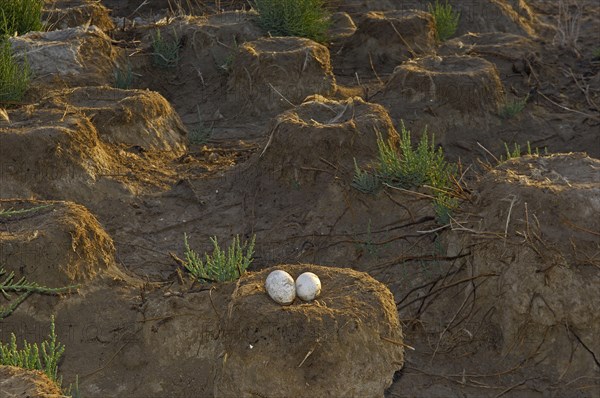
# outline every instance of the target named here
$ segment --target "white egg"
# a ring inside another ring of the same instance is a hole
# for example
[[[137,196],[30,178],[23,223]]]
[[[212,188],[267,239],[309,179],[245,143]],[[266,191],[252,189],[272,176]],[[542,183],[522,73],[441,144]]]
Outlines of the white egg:
[[[309,272],[305,272],[298,277],[296,281],[296,293],[299,298],[305,301],[309,301],[313,300],[319,296],[321,291],[321,283],[319,278],[316,274]]]
[[[269,274],[266,280],[265,285],[266,290],[270,297],[276,302],[283,305],[291,304],[294,300],[296,295],[296,289],[294,281],[291,275],[284,271],[280,270],[275,270]]]

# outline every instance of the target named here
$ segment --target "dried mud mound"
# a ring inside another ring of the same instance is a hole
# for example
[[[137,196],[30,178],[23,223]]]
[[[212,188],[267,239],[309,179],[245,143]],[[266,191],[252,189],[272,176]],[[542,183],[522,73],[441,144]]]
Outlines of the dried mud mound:
[[[10,38],[14,53],[18,59],[26,59],[30,67],[34,78],[32,83],[36,86],[50,86],[54,88],[62,86],[72,87],[101,85],[112,82],[115,63],[118,53],[117,49],[112,46],[110,38],[96,26],[78,27],[46,32],[31,32],[25,35]]]
[[[58,107],[76,109],[90,119],[97,130],[100,139],[111,144],[121,144],[129,146],[137,146],[145,150],[152,150],[169,152],[171,156],[178,157],[186,151],[186,139],[187,133],[178,115],[169,103],[160,94],[145,90],[122,90],[105,86],[103,87],[88,87],[62,91],[59,95],[49,98],[49,102]]]
[[[48,26],[51,30],[56,30],[76,27],[88,24],[93,25],[104,31],[108,31],[114,29],[115,25],[110,17],[110,13],[108,9],[97,1],[89,0],[44,0],[43,18]]]
[[[524,76],[528,76],[531,72],[531,67],[537,63],[541,49],[537,43],[527,37],[506,33],[469,33],[462,36],[447,41],[438,49],[437,54],[442,56],[457,55],[463,55],[479,57],[487,60],[495,65],[501,79],[506,79],[517,74]]]
[[[352,14],[363,13],[370,11],[382,11],[395,10],[399,8],[397,4],[392,0],[335,0],[333,3],[338,10],[350,13]]]
[[[183,1],[163,0],[135,0],[131,1],[115,0],[101,0],[102,4],[111,9],[113,16],[131,18],[134,16],[151,17],[159,15],[183,13],[188,14],[199,14],[209,12],[218,12],[222,10],[233,10],[247,8],[248,4],[246,0],[227,0],[205,1]]]
[[[283,265],[243,276],[238,282],[229,305],[228,312],[222,321],[224,355],[218,360],[214,396],[219,397],[248,397],[253,396],[274,397],[289,396],[380,397],[391,383],[393,374],[403,366],[402,334],[393,297],[387,288],[366,274],[352,270],[302,264],[298,265]],[[289,306],[281,306],[272,301],[265,292],[264,283],[267,276],[273,269],[283,269],[295,278],[303,272],[309,271],[318,274],[322,283],[322,295],[312,303],[295,302]]]
[[[133,55],[128,57],[136,76],[133,82],[135,87],[146,88],[160,92],[177,110],[186,123],[197,123],[199,117],[203,120],[218,120],[224,117],[232,117],[241,112],[238,105],[231,105],[226,101],[214,101],[225,94],[227,81],[238,47],[243,43],[259,39],[264,34],[255,21],[255,14],[247,12],[225,12],[219,14],[202,17],[179,17],[167,24],[154,27],[145,27],[133,28],[133,32],[142,36],[142,47],[147,55],[142,57]],[[179,46],[177,66],[171,68],[161,68],[156,64],[152,43],[158,29],[166,42],[177,42]]]
[[[41,371],[29,370],[11,366],[0,366],[0,398],[57,398],[63,396],[57,385],[53,382]]]
[[[472,211],[481,219],[466,243],[479,245],[472,253],[475,274],[496,273],[495,282],[484,283],[478,290],[478,296],[494,309],[494,317],[503,333],[503,350],[505,354],[533,355],[541,361],[541,365],[554,376],[568,374],[587,375],[599,372],[600,334],[600,289],[600,264],[597,257],[599,246],[598,214],[600,214],[600,161],[580,153],[554,155],[547,157],[525,157],[508,161],[488,173],[479,186],[478,200]]]
[[[102,274],[117,275],[114,259],[115,251],[113,242],[94,216],[85,207],[69,202],[48,202],[16,200],[0,200],[0,209],[5,211],[11,209],[21,212],[13,215],[0,215],[0,263],[6,266],[7,270],[17,272],[17,277],[24,276],[29,280],[48,287],[58,287],[82,283],[93,279]]]
[[[188,84],[193,83],[196,89],[204,93],[213,80],[220,80],[228,71],[238,46],[246,42],[258,39],[264,35],[256,23],[256,15],[249,12],[226,12],[217,14],[204,16],[186,16],[178,17],[167,24],[160,24],[138,28],[143,35],[144,47],[151,56],[143,59],[152,63],[155,59],[153,53],[152,43],[156,36],[158,30],[166,42],[178,42],[179,48],[177,67],[177,72],[186,74],[185,78]],[[171,69],[158,67],[158,71],[163,75]]]
[[[479,0],[475,1],[449,0],[448,4],[452,5],[453,10],[460,12],[461,16],[457,32],[458,36],[470,32],[502,32],[533,36],[546,29],[530,6],[525,1],[515,0]],[[354,16],[370,11],[383,11],[416,9],[427,11],[432,1],[428,0],[414,0],[404,1],[382,0],[371,1],[359,0],[339,0],[335,2],[337,10],[347,12]]]
[[[340,177],[348,178],[354,169],[354,158],[360,166],[377,156],[377,134],[380,133],[384,138],[397,135],[386,110],[382,106],[365,102],[357,96],[341,102],[326,99],[320,96],[308,97],[302,105],[281,114],[271,122],[269,138],[258,160],[258,166],[263,176],[298,183],[315,183],[321,176],[331,182],[331,174]]]
[[[88,189],[101,174],[110,174],[116,160],[99,140],[95,129],[88,119],[77,113],[68,114],[58,109],[45,110],[26,107],[7,112],[11,121],[0,121],[0,160],[1,180],[3,187],[1,197],[29,197],[36,194],[49,198],[63,198],[67,196],[78,196]]]
[[[183,154],[186,149],[186,133],[179,118],[168,103],[158,94],[146,91],[113,89],[106,87],[90,87],[51,93],[38,107],[28,106],[8,111],[8,120],[0,120],[0,165],[3,197],[40,197],[44,199],[65,199],[88,203],[102,197],[131,192],[139,184],[158,183],[162,174],[156,173],[157,164]]]
[[[375,73],[391,73],[397,65],[409,59],[427,54],[432,53],[435,46],[434,23],[431,15],[422,11],[414,10],[401,10],[403,11],[370,12],[360,18],[357,23],[356,33],[334,44],[339,50],[334,49],[331,53],[341,53],[333,58],[336,72],[346,74],[352,74],[358,72],[371,75]]]
[[[59,369],[66,385],[73,382],[78,374],[81,395],[87,397],[211,397],[213,390],[215,359],[221,351],[219,340],[219,317],[225,316],[228,301],[235,285],[229,284],[206,287],[172,284],[164,289],[140,280],[102,279],[80,290],[80,294],[65,296],[55,304],[31,307],[32,297],[23,303],[3,326],[3,333],[21,336],[34,330],[48,331],[48,317],[55,314],[58,337],[67,347]]]
[[[457,34],[465,34],[469,32],[500,32],[517,34],[534,37],[540,29],[542,29],[536,16],[532,9],[527,5],[525,1],[515,0],[482,0],[471,2],[467,2],[460,0],[449,0],[448,3],[452,5],[453,9],[461,13]],[[431,1],[420,1],[425,5]]]
[[[228,81],[228,100],[233,102],[236,106],[252,114],[275,114],[302,102],[307,96],[315,94],[332,95],[335,89],[335,79],[332,72],[329,50],[324,46],[308,39],[292,37],[273,37],[244,43],[238,50],[233,63]]]
[[[496,69],[493,64],[481,58],[465,56],[429,56],[408,61],[397,67],[385,87],[384,95],[386,99],[408,101],[412,106],[424,108],[433,105],[437,107],[446,106],[452,109],[465,113],[496,112],[503,98],[503,88]]]

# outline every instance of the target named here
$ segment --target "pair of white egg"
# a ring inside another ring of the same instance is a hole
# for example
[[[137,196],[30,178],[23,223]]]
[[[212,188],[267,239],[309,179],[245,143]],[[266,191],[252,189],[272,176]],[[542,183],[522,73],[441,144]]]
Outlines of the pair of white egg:
[[[304,301],[311,301],[318,297],[321,291],[321,284],[320,280],[316,274],[310,272],[306,272],[300,275],[295,281],[289,273],[281,270],[275,270],[269,274],[266,280],[265,285],[266,290],[270,297],[276,302],[283,305],[291,304],[297,296]]]

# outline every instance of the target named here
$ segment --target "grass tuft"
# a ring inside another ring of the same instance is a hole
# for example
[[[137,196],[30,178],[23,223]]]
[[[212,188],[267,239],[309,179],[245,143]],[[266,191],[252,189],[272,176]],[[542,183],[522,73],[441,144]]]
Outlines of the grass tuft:
[[[9,103],[21,101],[29,87],[31,77],[31,73],[29,65],[26,60],[21,65],[15,60],[10,41],[6,38],[0,38],[0,102],[7,102]]]
[[[434,4],[429,3],[428,8],[429,12],[433,15],[436,32],[436,39],[439,41],[445,41],[454,35],[458,27],[460,17],[460,13],[453,10],[451,5],[446,0],[445,4],[440,4],[438,0],[436,0]]]
[[[504,119],[510,119],[514,117],[523,111],[526,105],[529,98],[529,95],[522,99],[518,99],[510,101],[506,101],[503,105],[501,105],[498,111],[498,115]]]
[[[254,0],[253,6],[259,15],[259,24],[262,28],[273,36],[295,36],[308,38],[318,42],[323,42],[327,40],[327,31],[330,26],[330,14],[325,7],[325,1],[321,0]]]
[[[153,61],[156,66],[163,68],[173,68],[177,66],[179,62],[179,52],[181,45],[179,36],[173,30],[174,37],[171,39],[164,38],[161,34],[160,30],[157,29],[155,35],[153,35],[152,41]]]
[[[41,0],[0,0],[0,36],[4,37],[7,36],[22,35],[30,31],[41,31],[43,27],[42,18],[42,9],[44,2]]]
[[[188,135],[190,144],[203,145],[207,143],[210,139],[212,135],[214,123],[208,126],[203,122],[199,106],[197,107],[198,121],[196,127],[190,130]]]
[[[122,67],[120,67],[114,70],[114,87],[117,88],[126,90],[132,87],[134,78],[133,71],[131,64],[128,62]]]
[[[441,148],[435,148],[433,135],[430,140],[426,130],[422,135],[417,147],[413,149],[411,134],[402,121],[399,140],[389,139],[385,142],[379,133],[378,140],[378,158],[377,171],[379,176],[390,185],[408,189],[424,185],[429,185],[435,188],[445,188],[450,186],[450,176],[454,171],[453,167],[446,162]]]
[[[229,247],[225,251],[220,248],[216,237],[211,237],[210,239],[213,245],[213,250],[212,254],[205,253],[204,261],[195,251],[190,248],[186,234],[184,234],[185,258],[184,265],[194,279],[200,282],[226,282],[235,280],[244,274],[253,261],[254,248],[255,242],[255,236],[248,242],[240,243],[239,236],[236,235]]]

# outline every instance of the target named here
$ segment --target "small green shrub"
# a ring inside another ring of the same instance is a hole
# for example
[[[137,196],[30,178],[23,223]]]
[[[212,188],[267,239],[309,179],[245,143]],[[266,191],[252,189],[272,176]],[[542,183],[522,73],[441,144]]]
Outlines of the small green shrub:
[[[21,101],[29,87],[31,76],[29,65],[26,60],[22,65],[17,62],[14,57],[10,42],[7,38],[0,38],[0,102],[17,102]]]
[[[254,0],[253,5],[259,15],[258,23],[262,28],[273,36],[295,36],[308,38],[320,42],[327,40],[327,31],[330,25],[330,15],[325,6],[325,1],[321,0]]]
[[[417,147],[413,149],[411,134],[402,121],[401,126],[400,140],[396,143],[390,138],[386,143],[381,136],[378,137],[379,159],[376,168],[382,180],[389,185],[407,189],[427,185],[433,189],[433,201],[436,217],[439,223],[444,225],[448,223],[452,212],[457,206],[457,200],[451,195],[451,187],[453,183],[453,177],[456,173],[456,167],[445,160],[441,147],[436,149],[433,135],[430,140],[426,130],[423,133]]]
[[[191,144],[202,145],[206,144],[209,140],[212,135],[213,131],[213,124],[209,127],[203,122],[200,111],[199,106],[197,109],[198,119],[197,126],[189,131],[189,141]]]
[[[379,135],[377,140],[378,146],[378,162],[376,167],[378,174],[383,181],[390,185],[405,188],[413,188],[423,185],[429,185],[435,188],[446,188],[450,186],[450,175],[454,171],[452,166],[446,162],[441,148],[435,149],[434,136],[430,139],[426,130],[422,135],[417,147],[413,149],[411,134],[402,121],[400,136],[397,142],[391,138],[386,141]]]
[[[595,48],[597,49],[594,49],[592,53],[592,57],[595,59],[600,59],[600,48]]]
[[[63,378],[58,378],[58,363],[65,350],[65,346],[57,341],[55,330],[54,316],[51,317],[50,332],[48,338],[42,342],[39,347],[37,343],[29,344],[25,339],[23,342],[23,348],[19,349],[17,345],[16,336],[12,333],[10,342],[7,344],[0,342],[0,364],[18,367],[31,370],[39,370],[44,372],[53,381],[60,387]]]
[[[510,119],[514,117],[523,111],[527,103],[529,97],[528,95],[524,98],[510,101],[506,101],[503,105],[501,105],[498,111],[499,116],[504,119]]]
[[[374,241],[372,230],[372,220],[369,218],[367,226],[366,235],[364,239],[361,239],[357,236],[354,237],[357,242],[357,247],[361,252],[365,252],[373,258],[377,257],[379,251],[378,246]]]
[[[372,194],[376,193],[381,188],[381,184],[377,175],[365,170],[360,169],[355,158],[354,160],[355,172],[351,186],[363,193]]]
[[[447,0],[446,0],[445,4],[440,4],[438,0],[433,4],[428,5],[429,12],[433,15],[436,32],[436,37],[438,41],[445,41],[454,35],[458,27],[460,16],[460,12],[453,11],[452,6],[448,4]]]
[[[180,39],[174,30],[173,33],[173,39],[167,39],[162,37],[161,31],[157,29],[155,34],[152,39],[153,61],[156,66],[163,68],[173,68],[177,66],[179,62]]]
[[[390,137],[386,142],[378,132],[378,158],[376,162],[374,174],[362,170],[355,164],[355,173],[352,186],[362,192],[369,193],[375,192],[379,184],[406,189],[411,189],[426,185],[432,189],[433,203],[437,218],[440,223],[448,224],[451,213],[458,205],[456,198],[452,194],[451,188],[454,183],[456,172],[456,166],[447,162],[441,148],[435,148],[434,137],[430,138],[425,130],[415,150],[413,146],[410,132],[401,122],[401,132],[399,137]]]
[[[241,246],[239,236],[236,235],[225,252],[220,248],[216,237],[211,237],[210,239],[213,245],[213,250],[212,254],[205,253],[205,258],[204,260],[193,250],[189,246],[187,235],[184,234],[185,257],[184,266],[190,273],[194,279],[203,282],[224,282],[236,280],[247,271],[253,260],[255,237],[254,235],[250,242],[245,242]]]
[[[203,145],[207,143],[212,135],[212,127],[207,127],[200,121],[199,125],[189,131],[189,143],[197,145]]]
[[[123,66],[115,69],[114,74],[114,87],[121,89],[128,89],[132,87],[134,77],[132,67],[130,63],[127,63]]]
[[[5,36],[22,35],[30,31],[41,31],[43,27],[42,18],[42,9],[44,2],[41,0],[0,0],[0,36]]]
[[[434,196],[433,204],[436,218],[436,221],[441,225],[446,225],[450,223],[453,211],[457,208],[458,204],[457,199],[447,192],[441,191],[443,192],[437,192]]]

